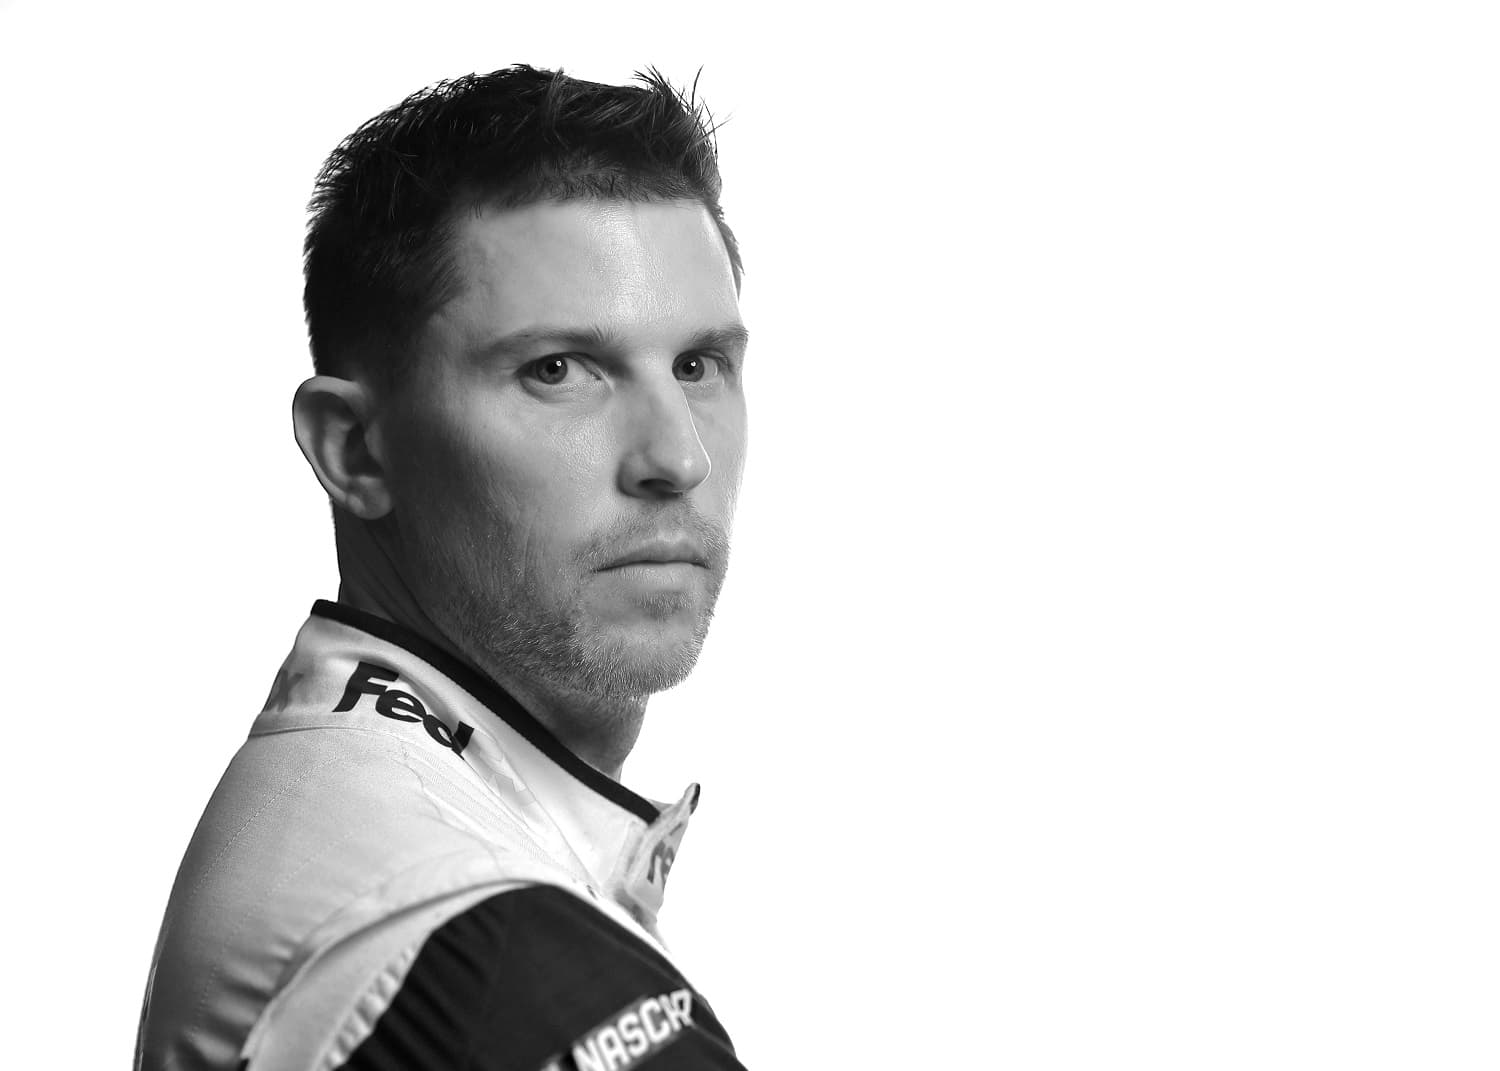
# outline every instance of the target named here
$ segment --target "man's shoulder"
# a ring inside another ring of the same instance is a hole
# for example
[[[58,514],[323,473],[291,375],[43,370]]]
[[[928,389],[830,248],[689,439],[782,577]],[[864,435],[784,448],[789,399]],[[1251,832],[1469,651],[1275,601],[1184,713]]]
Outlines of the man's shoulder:
[[[619,1068],[650,1059],[654,1068],[739,1068],[731,1041],[709,1005],[662,952],[610,920],[583,896],[540,884],[481,899],[446,920],[395,961],[350,1004],[336,961],[282,993],[258,1024],[247,1048],[249,1069],[289,1066],[336,1066],[350,1070],[416,1065],[436,1071],[477,1065],[532,1071],[542,1067]]]
[[[305,926],[326,918],[331,910],[361,896],[393,897],[392,886],[412,885],[409,895],[505,876],[516,868],[530,878],[547,865],[526,820],[476,781],[463,762],[445,749],[439,754],[391,735],[332,727],[250,737],[235,755],[208,804],[185,855],[173,895],[172,910],[201,911],[222,919],[221,909],[232,907],[240,917],[275,913],[286,926],[289,915],[306,914]]]
[[[529,836],[525,821],[474,779],[461,760],[444,749],[441,755],[391,735],[334,726],[279,734],[252,735],[233,758],[208,804],[183,864],[205,875],[216,869],[327,869],[348,855],[361,874],[398,871],[416,862],[468,849],[489,851],[522,846]]]
[[[150,1033],[233,1046],[246,1033],[272,995],[337,948],[355,948],[373,964],[482,898],[535,883],[566,883],[567,875],[535,848],[523,819],[468,781],[463,768],[386,734],[322,728],[289,733],[252,736],[236,754],[209,803],[179,870],[160,936],[149,1005]]]

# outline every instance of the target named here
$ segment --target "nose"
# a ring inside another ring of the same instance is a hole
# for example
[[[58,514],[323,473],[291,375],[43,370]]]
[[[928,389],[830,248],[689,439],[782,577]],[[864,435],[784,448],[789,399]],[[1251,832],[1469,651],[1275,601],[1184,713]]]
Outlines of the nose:
[[[620,469],[621,490],[634,497],[665,498],[683,494],[703,483],[711,473],[711,459],[700,438],[691,406],[678,381],[673,378],[662,384],[642,385],[623,416],[627,426],[623,430],[624,449]]]

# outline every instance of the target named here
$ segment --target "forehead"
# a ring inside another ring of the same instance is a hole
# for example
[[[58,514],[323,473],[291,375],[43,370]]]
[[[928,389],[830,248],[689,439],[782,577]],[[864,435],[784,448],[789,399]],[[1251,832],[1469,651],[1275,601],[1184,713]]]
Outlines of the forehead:
[[[737,300],[729,258],[715,223],[704,205],[690,201],[646,203],[612,200],[579,200],[464,213],[457,220],[451,248],[459,279],[455,296],[435,317],[435,325],[467,342],[540,324],[606,327],[616,333],[690,329],[737,320]]]

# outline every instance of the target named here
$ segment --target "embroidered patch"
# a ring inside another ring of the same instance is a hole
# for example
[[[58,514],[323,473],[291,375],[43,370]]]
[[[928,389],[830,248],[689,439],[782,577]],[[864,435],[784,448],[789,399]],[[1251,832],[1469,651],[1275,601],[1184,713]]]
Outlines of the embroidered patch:
[[[690,989],[682,988],[669,993],[644,998],[629,1005],[578,1039],[567,1056],[554,1057],[540,1071],[626,1071],[674,1041],[684,1029],[692,1026],[693,995]]]

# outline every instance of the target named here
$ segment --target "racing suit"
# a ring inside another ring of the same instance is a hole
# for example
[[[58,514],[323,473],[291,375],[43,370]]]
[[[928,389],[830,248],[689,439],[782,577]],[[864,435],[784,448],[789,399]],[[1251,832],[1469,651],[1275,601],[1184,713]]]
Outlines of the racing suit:
[[[183,860],[163,921],[143,1008],[135,1066],[146,1071],[212,1068],[276,1071],[383,1068],[620,1071],[627,1068],[739,1068],[730,1040],[711,1009],[671,962],[655,926],[665,881],[697,797],[697,785],[670,807],[645,800],[582,762],[495,684],[466,663],[400,626],[341,604],[317,602],[259,715],[212,797]]]

